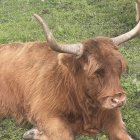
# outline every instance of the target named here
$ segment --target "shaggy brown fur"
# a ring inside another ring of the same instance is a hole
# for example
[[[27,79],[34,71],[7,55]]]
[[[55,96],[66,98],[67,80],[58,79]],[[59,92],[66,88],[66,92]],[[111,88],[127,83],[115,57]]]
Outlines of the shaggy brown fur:
[[[13,117],[20,122],[24,120],[30,122],[40,130],[45,136],[44,140],[73,140],[74,135],[84,134],[93,136],[102,130],[108,135],[111,140],[132,140],[127,133],[126,133],[119,106],[111,106],[111,98],[117,98],[119,101],[125,93],[120,84],[120,76],[126,69],[127,65],[123,57],[110,39],[104,38],[97,38],[86,41],[83,43],[85,48],[83,56],[81,58],[77,59],[75,55],[57,53],[48,48],[47,42],[20,43],[1,45],[0,48],[0,117],[3,118],[7,116]]]

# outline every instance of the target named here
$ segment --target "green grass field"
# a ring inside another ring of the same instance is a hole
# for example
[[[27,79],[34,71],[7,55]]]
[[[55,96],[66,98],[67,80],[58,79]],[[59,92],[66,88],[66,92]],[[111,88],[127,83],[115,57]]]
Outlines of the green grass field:
[[[0,43],[23,42],[41,40],[45,40],[45,38],[41,28],[33,17],[33,13],[38,13],[46,20],[59,42],[75,43],[76,42],[82,41],[88,38],[93,38],[97,36],[113,37],[125,32],[131,29],[136,24],[135,19],[135,5],[134,0],[43,0],[0,0]],[[126,43],[122,45],[124,46],[121,50],[128,62],[129,68],[129,72],[122,77],[122,83],[124,87],[128,93],[128,97],[126,105],[122,108],[124,121],[125,121],[129,133],[135,137],[135,140],[140,140],[140,37],[138,37],[133,40]],[[0,122],[0,140],[22,140],[22,134],[27,130],[29,126],[24,125],[17,125],[14,120],[7,119]],[[91,138],[85,137],[76,138],[76,140],[108,140],[103,133],[95,138]]]

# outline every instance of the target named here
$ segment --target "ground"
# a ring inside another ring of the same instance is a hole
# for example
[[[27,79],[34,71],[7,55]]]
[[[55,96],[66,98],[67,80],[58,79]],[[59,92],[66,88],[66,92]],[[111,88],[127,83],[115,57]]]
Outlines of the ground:
[[[59,42],[73,43],[82,41],[88,38],[92,38],[97,36],[114,37],[131,29],[136,24],[135,19],[135,1],[131,0],[49,0],[0,0],[0,43],[23,42],[41,40],[45,40],[44,33],[43,35],[42,30],[32,15],[35,13],[40,14],[46,20]],[[127,43],[123,44],[124,47],[120,50],[124,55],[128,61],[129,69],[128,73],[122,77],[122,83],[124,87],[128,93],[128,97],[126,105],[122,108],[123,116],[128,131],[131,135],[135,137],[135,140],[140,140],[140,53],[140,37],[138,37],[133,40]],[[23,125],[17,125],[14,120],[7,119],[0,123],[0,140],[22,140],[22,134],[31,126]],[[107,140],[106,136],[103,133],[95,138],[90,138],[81,136],[75,140]]]

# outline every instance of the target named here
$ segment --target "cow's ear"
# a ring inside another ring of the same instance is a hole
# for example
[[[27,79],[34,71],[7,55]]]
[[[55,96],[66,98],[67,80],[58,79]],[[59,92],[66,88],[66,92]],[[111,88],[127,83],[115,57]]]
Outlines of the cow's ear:
[[[78,71],[82,70],[82,66],[79,60],[79,58],[78,60],[76,56],[72,54],[67,54],[61,53],[59,54],[58,55],[58,61],[59,65],[62,65],[60,66],[65,67],[69,70],[75,73],[80,72]]]

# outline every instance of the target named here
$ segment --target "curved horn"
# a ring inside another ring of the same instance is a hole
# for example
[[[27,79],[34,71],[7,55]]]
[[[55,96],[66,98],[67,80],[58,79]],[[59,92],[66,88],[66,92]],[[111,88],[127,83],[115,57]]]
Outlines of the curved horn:
[[[130,31],[126,33],[116,37],[112,38],[112,41],[117,45],[119,45],[135,37],[140,34],[140,20],[139,23]]]
[[[136,0],[136,21],[137,23],[140,19],[140,0]]]
[[[114,38],[112,38],[112,40],[116,45],[120,45],[120,44],[125,42],[135,37],[140,34],[140,0],[136,0],[136,18],[138,19],[136,19],[138,23],[132,30],[126,33]]]
[[[84,47],[82,43],[72,44],[68,44],[64,45],[58,44],[50,30],[48,26],[45,22],[39,15],[35,14],[34,15],[34,16],[41,25],[42,26],[46,36],[47,42],[48,40],[49,45],[53,50],[58,52],[65,53],[74,54],[80,56],[83,54]]]

